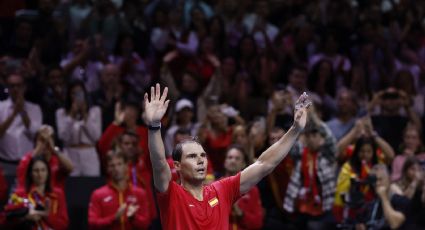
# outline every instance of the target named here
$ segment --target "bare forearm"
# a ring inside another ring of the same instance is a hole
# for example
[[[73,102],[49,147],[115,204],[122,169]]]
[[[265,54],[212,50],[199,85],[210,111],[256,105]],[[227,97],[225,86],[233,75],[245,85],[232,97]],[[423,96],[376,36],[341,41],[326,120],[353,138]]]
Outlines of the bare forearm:
[[[294,144],[301,131],[301,130],[294,127],[291,127],[285,135],[277,142],[271,146],[265,151],[261,154],[259,158],[251,165],[241,172],[241,185],[240,189],[241,193],[247,192],[264,177],[273,171],[274,168],[282,161]]]
[[[395,154],[393,149],[383,138],[379,137],[375,138],[376,142],[383,152],[385,156],[385,161],[391,164],[391,163],[393,159]]]
[[[149,137],[149,149],[151,161],[153,169],[154,183],[157,190],[161,192],[165,192],[167,190],[169,181],[171,180],[171,172],[165,157],[165,150],[164,145],[162,139],[160,130],[149,130],[148,139]]]
[[[64,155],[59,153],[60,154],[57,154],[60,164],[65,171],[69,173],[71,173],[72,172],[74,167],[70,159]]]
[[[291,127],[285,135],[277,142],[271,146],[265,151],[261,154],[257,161],[259,161],[263,164],[267,165],[269,167],[268,170],[272,171],[283,159],[286,156],[298,137],[301,131],[294,127]]]
[[[402,213],[395,210],[393,208],[387,195],[383,195],[385,196],[381,196],[381,198],[382,206],[385,218],[389,225],[391,229],[395,229],[401,226],[405,220],[405,216]]]

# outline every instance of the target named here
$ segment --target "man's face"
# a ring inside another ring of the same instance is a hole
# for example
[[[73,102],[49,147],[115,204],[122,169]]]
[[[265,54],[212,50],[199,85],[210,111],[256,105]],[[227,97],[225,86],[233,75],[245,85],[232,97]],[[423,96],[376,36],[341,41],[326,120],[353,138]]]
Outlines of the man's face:
[[[197,143],[193,142],[187,142],[182,147],[182,154],[180,162],[176,161],[174,162],[177,172],[179,172],[182,178],[186,181],[191,181],[197,183],[202,182],[205,180],[207,173],[207,156],[202,146]]]
[[[137,108],[133,106],[126,106],[124,109],[125,116],[124,120],[126,125],[127,124],[129,126],[135,125],[137,123],[138,115],[139,117],[139,112]]]
[[[352,100],[351,95],[347,92],[343,92],[338,96],[337,100],[337,104],[339,112],[344,114],[349,113],[354,113],[355,107],[354,101]]]
[[[113,158],[108,161],[108,173],[110,177],[114,182],[118,182],[126,178],[127,174],[127,165],[124,160],[120,157],[111,157]]]
[[[138,143],[138,139],[137,137],[125,134],[122,138],[120,143],[120,147],[123,152],[125,153],[129,160],[135,157],[139,152]]]
[[[374,173],[376,177],[376,187],[384,186],[384,187],[388,189],[390,184],[390,181],[388,173],[384,170],[386,169],[377,168],[379,169],[375,169],[372,173]]]
[[[26,89],[23,78],[19,75],[13,75],[8,77],[7,82],[9,93],[13,101],[17,100],[16,99],[24,96],[25,90]]]
[[[231,148],[227,153],[224,164],[224,167],[227,173],[231,175],[234,175],[240,171],[245,167],[244,157],[242,152],[235,148]]]
[[[324,141],[324,139],[320,133],[316,132],[311,132],[313,133],[307,133],[305,134],[305,138],[306,146],[312,151],[318,151],[321,146],[323,145]]]
[[[120,75],[120,71],[118,67],[116,65],[110,64],[108,65],[106,65],[102,73],[101,80],[102,80],[102,84],[106,85],[107,84],[118,84],[119,79]]]

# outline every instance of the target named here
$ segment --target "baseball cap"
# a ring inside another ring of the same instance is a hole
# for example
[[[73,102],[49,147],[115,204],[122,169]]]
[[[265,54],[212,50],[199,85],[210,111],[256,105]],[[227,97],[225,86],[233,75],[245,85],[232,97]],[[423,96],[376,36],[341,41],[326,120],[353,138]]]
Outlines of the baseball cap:
[[[176,112],[180,112],[182,109],[187,108],[193,109],[194,105],[193,104],[190,100],[186,99],[181,99],[179,100],[178,100],[175,106],[175,110]]]

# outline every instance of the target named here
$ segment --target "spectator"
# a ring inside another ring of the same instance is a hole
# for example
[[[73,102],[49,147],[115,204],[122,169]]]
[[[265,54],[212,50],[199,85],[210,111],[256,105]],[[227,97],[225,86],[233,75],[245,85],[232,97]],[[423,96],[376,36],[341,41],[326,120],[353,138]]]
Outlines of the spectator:
[[[372,125],[371,119],[369,117],[365,117],[357,120],[355,125],[350,132],[346,135],[339,141],[337,146],[339,154],[338,155],[340,162],[344,162],[350,159],[353,153],[353,149],[350,145],[356,143],[358,139],[360,139],[364,137],[368,138],[372,138],[377,146],[377,150],[373,153],[376,154],[378,158],[378,162],[381,163],[391,164],[391,163],[395,156],[394,151],[388,142],[387,142],[377,134]]]
[[[101,111],[99,107],[89,105],[88,96],[83,83],[78,81],[70,84],[68,88],[65,108],[57,110],[56,115],[56,119],[58,130],[58,135],[60,139],[64,144],[64,151],[74,164],[74,170],[70,176],[100,176],[100,164],[95,145],[101,134]]]
[[[141,58],[138,53],[135,52],[135,45],[134,39],[131,35],[127,34],[123,34],[118,38],[115,49],[114,55],[109,56],[109,61],[119,66],[122,79],[128,86],[131,86],[131,89],[140,95],[142,95],[151,83],[152,79],[151,69],[150,64],[148,61]]]
[[[343,137],[351,130],[355,123],[357,110],[358,110],[358,106],[356,102],[355,97],[352,91],[345,89],[343,89],[338,92],[336,100],[337,109],[336,116],[330,120],[326,123],[338,141]]]
[[[139,138],[138,144],[141,150],[146,157],[149,157],[149,154],[147,140],[147,127],[138,124],[138,120],[140,116],[139,105],[130,101],[125,102],[120,102],[116,103],[115,109],[114,120],[106,129],[103,133],[97,144],[98,149],[101,161],[102,169],[105,170],[106,168],[106,157],[107,153],[113,146],[114,141],[125,131],[131,131],[138,134]],[[146,165],[150,171],[151,168],[150,161],[146,161]]]
[[[228,118],[222,111],[218,105],[213,106],[209,107],[207,117],[207,123],[202,125],[199,131],[199,136],[200,140],[206,147],[206,151],[208,151],[210,160],[215,171],[220,174],[224,173],[224,168],[223,168],[225,156],[225,152],[227,148],[231,145],[232,141],[232,137],[233,129],[228,123]]]
[[[361,137],[357,139],[352,155],[350,158],[342,167],[338,175],[333,212],[333,214],[338,222],[351,223],[357,221],[356,216],[359,215],[359,210],[361,210],[360,203],[367,203],[372,201],[376,198],[372,187],[369,186],[368,181],[372,167],[378,163],[377,149],[378,149],[377,141],[370,137]]]
[[[292,225],[290,223],[290,217],[286,211],[284,210],[282,205],[287,191],[287,187],[289,183],[292,172],[294,168],[294,162],[291,156],[287,155],[282,161],[267,178],[266,185],[260,188],[263,206],[267,211],[265,212],[264,229],[291,229]],[[268,130],[268,145],[270,146],[277,142],[286,132],[282,127],[276,126]]]
[[[95,91],[100,88],[99,74],[104,64],[107,60],[100,37],[98,35],[98,39],[92,38],[86,38],[82,37],[78,38],[73,42],[73,46],[71,51],[67,54],[65,56],[60,63],[60,65],[63,69],[65,74],[70,76],[70,80],[80,80],[84,82],[86,90],[90,93]]]
[[[391,177],[392,181],[396,181],[400,179],[402,173],[402,169],[405,161],[408,157],[415,157],[420,163],[423,169],[425,169],[425,150],[421,138],[421,133],[418,128],[412,125],[408,125],[404,130],[403,135],[403,142],[400,147],[401,153],[396,156],[392,164],[392,172]]]
[[[11,204],[10,212],[23,206],[28,209],[28,212],[22,217],[14,221],[16,225],[16,229],[21,229],[26,227],[32,229],[40,229],[45,230],[49,229],[60,230],[66,230],[69,224],[67,208],[65,196],[62,190],[52,186],[50,181],[51,177],[49,164],[47,162],[43,157],[38,156],[31,159],[26,172],[25,173],[25,186],[22,188],[18,188],[11,196],[11,202],[19,201],[15,205]],[[24,199],[23,204],[22,199]]]
[[[50,183],[55,187],[64,190],[65,185],[65,181],[68,175],[72,172],[74,167],[72,163],[69,158],[59,151],[59,148],[55,146],[54,141],[54,135],[52,127],[44,125],[38,130],[35,139],[35,146],[33,150],[24,155],[19,163],[16,174],[17,174],[17,188],[25,188],[26,173],[28,169],[30,163],[33,158],[37,157],[41,157],[47,162],[50,169]]]
[[[412,74],[408,71],[399,71],[396,76],[394,80],[393,85],[396,89],[403,91],[406,93],[412,106],[414,111],[420,116],[424,116],[425,99],[423,94],[418,93],[418,91],[414,84],[414,80]]]
[[[408,198],[404,197],[401,193],[401,191],[390,185],[390,178],[386,165],[378,164],[373,168],[373,172],[376,176],[377,180],[376,182],[375,191],[378,197],[378,201],[374,202],[373,206],[368,208],[365,221],[364,223],[372,218],[374,222],[374,228],[379,230],[388,229],[411,229],[409,227],[411,223],[410,207],[410,203]],[[366,229],[366,225],[362,224],[364,225],[359,226],[360,229]],[[373,209],[377,209],[376,214],[372,215]]]
[[[307,82],[308,84],[308,88],[319,96],[322,102],[322,115],[324,120],[329,120],[330,116],[335,113],[336,108],[336,104],[334,99],[336,90],[336,81],[335,76],[331,62],[327,60],[322,60],[317,62],[313,67],[310,75]]]
[[[389,88],[375,94],[373,98],[368,107],[369,114],[373,114],[373,109],[379,105],[381,110],[379,115],[372,115],[372,121],[374,126],[379,135],[389,142],[391,146],[395,149],[400,145],[402,138],[402,134],[399,130],[404,130],[406,126],[410,121],[413,125],[417,127],[421,127],[421,122],[417,114],[413,110],[405,93],[401,91],[398,91],[394,88]],[[406,116],[399,115],[400,109],[404,109],[406,113]],[[387,124],[391,124],[390,126]]]
[[[136,132],[130,131],[125,131],[118,137],[117,144],[115,149],[122,152],[126,157],[128,164],[128,175],[129,181],[133,186],[141,188],[145,191],[147,196],[145,201],[148,205],[151,218],[154,219],[157,217],[157,211],[154,198],[152,187],[152,173],[147,166],[147,162],[149,162],[149,155],[140,148],[139,142],[140,138]]]
[[[0,102],[0,159],[2,160],[1,164],[3,165],[6,175],[13,174],[16,170],[15,165],[24,154],[32,149],[34,136],[41,125],[42,119],[42,114],[39,106],[26,101],[24,97],[26,86],[24,79],[21,75],[12,73],[7,76],[6,81],[10,97],[7,100]]]
[[[189,100],[184,98],[177,101],[175,105],[175,124],[171,125],[168,129],[165,136],[165,145],[167,154],[171,154],[173,147],[174,140],[174,136],[175,132],[179,129],[185,129],[189,130],[192,136],[196,135],[200,124],[193,122],[194,118],[194,107],[193,103]]]
[[[421,188],[421,184],[423,183],[423,171],[419,164],[418,160],[413,157],[408,157],[404,163],[403,165],[401,178],[396,182],[396,186],[401,190],[404,196],[410,199],[412,199],[416,193],[417,189]]]
[[[52,126],[57,131],[56,123],[56,119],[55,114],[58,109],[65,106],[67,82],[62,68],[58,66],[54,66],[47,70],[46,78],[44,80],[44,86],[45,84],[42,101],[41,105],[43,113],[43,123]]]
[[[336,158],[337,160],[336,141],[329,129],[315,114],[310,113],[311,117],[309,123],[304,132],[304,144],[294,146],[290,152],[291,157],[294,161],[295,166],[292,173],[283,205],[284,209],[290,213],[296,213],[295,225],[300,229],[326,229],[327,222],[326,218],[330,213],[333,204],[335,188]]]
[[[147,197],[146,192],[140,188],[133,186],[129,183],[127,175],[128,171],[127,163],[125,155],[121,152],[116,152],[112,151],[107,155],[107,163],[109,178],[108,184],[94,191],[91,196],[90,200],[88,221],[90,229],[148,229],[150,222],[150,218],[149,205],[146,201]]]
[[[102,114],[102,130],[103,132],[114,119],[114,111],[116,103],[120,101],[125,91],[124,87],[121,80],[121,73],[118,66],[114,64],[106,64],[102,70],[100,82],[101,82],[101,87],[96,91],[91,94],[91,96],[93,103],[101,108]]]
[[[238,201],[236,201],[232,208],[232,212],[230,216],[230,223],[229,230],[232,229],[234,230],[239,229],[261,229],[263,224],[263,211],[261,203],[260,194],[256,185],[245,194],[241,196]],[[241,171],[249,164],[248,157],[246,153],[241,147],[237,146],[231,146],[227,151],[225,160],[224,165],[225,171],[225,177],[233,176]]]

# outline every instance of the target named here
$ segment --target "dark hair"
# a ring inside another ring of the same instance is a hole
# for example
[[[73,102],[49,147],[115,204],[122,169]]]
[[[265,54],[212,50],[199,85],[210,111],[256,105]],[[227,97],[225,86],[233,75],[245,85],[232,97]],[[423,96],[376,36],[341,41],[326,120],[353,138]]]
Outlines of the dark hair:
[[[128,136],[133,137],[139,139],[140,137],[136,132],[129,130],[125,130],[119,137],[119,142],[121,142],[124,136]]]
[[[187,144],[188,143],[194,143],[198,144],[202,146],[197,137],[192,137],[189,139],[185,140],[180,143],[177,144],[172,153],[172,157],[173,161],[177,161],[180,162],[181,160],[182,155],[183,151],[183,145]]]
[[[47,178],[45,186],[45,190],[46,192],[50,192],[52,191],[51,180],[51,172],[50,167],[46,159],[42,156],[35,156],[31,158],[31,159],[26,172],[25,183],[25,191],[28,192],[29,192],[34,182],[32,176],[32,171],[34,166],[36,162],[40,161],[44,163],[47,169]]]
[[[407,173],[407,172],[409,169],[410,168],[414,165],[418,164],[419,166],[419,162],[415,157],[411,156],[412,157],[408,157],[404,163],[402,169],[402,176],[400,177],[404,178]]]
[[[362,163],[359,155],[360,151],[361,148],[365,145],[371,145],[372,147],[373,154],[372,159],[372,165],[376,165],[378,163],[377,154],[376,155],[377,149],[377,145],[373,138],[365,137],[360,137],[356,142],[354,148],[353,153],[349,161],[350,164],[354,171],[359,175],[361,171],[361,169]]]
[[[122,52],[121,48],[122,44],[126,39],[130,39],[133,43],[133,51],[135,51],[135,44],[133,35],[132,35],[128,33],[121,33],[120,35],[119,33],[117,40],[115,44],[114,51],[113,50],[114,55],[118,56],[122,55],[121,52]]]
[[[67,113],[69,113],[71,109],[73,101],[72,96],[72,89],[76,87],[81,87],[84,93],[84,97],[87,104],[87,111],[89,108],[89,103],[87,91],[85,87],[84,82],[79,80],[74,80],[76,81],[72,81],[68,86],[66,94],[65,109]]]
[[[325,85],[326,89],[326,91],[330,96],[335,97],[336,85],[336,80],[333,68],[331,62],[327,60],[321,60],[314,65],[311,73],[309,77],[308,78],[308,88],[313,91],[315,91],[315,87],[316,87],[319,80],[319,74],[321,65],[325,63],[329,64],[331,69],[330,71],[330,75],[326,81]]]
[[[123,154],[125,153],[119,150],[111,150],[109,151],[108,151],[106,159],[107,165],[112,159],[116,158],[120,158],[123,159],[124,163],[127,163],[128,161],[126,154]]]
[[[233,149],[235,149],[242,153],[245,164],[247,167],[250,164],[248,155],[244,148],[241,145],[237,144],[233,144],[229,146],[226,151],[226,157],[228,153],[228,152]]]

